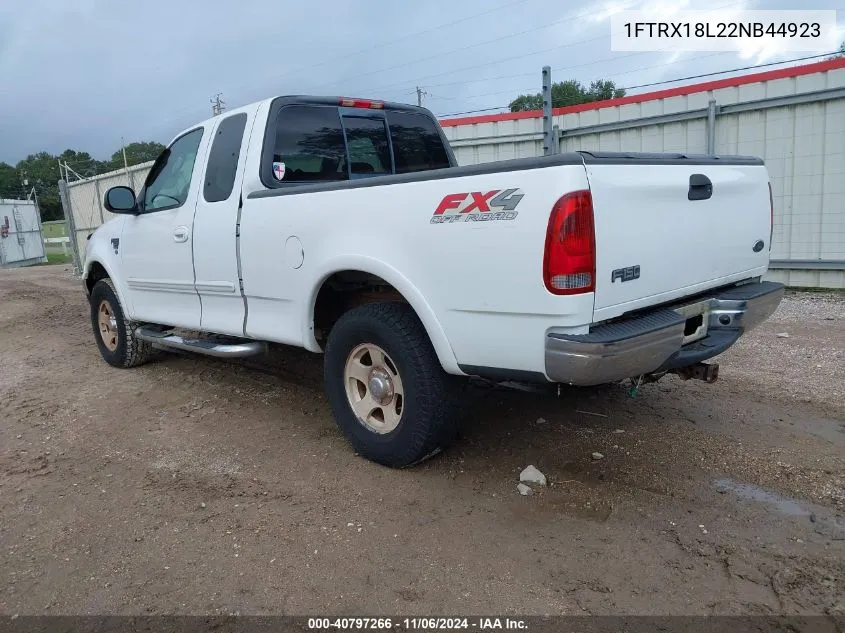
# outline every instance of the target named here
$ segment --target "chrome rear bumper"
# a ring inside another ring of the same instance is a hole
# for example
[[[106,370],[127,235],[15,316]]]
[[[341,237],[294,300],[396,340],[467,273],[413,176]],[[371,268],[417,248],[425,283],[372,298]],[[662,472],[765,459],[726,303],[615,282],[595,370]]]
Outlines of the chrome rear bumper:
[[[775,311],[783,296],[784,285],[771,282],[760,282],[735,287],[698,298],[693,301],[703,305],[702,323],[706,317],[706,336],[684,345],[688,314],[684,314],[687,304],[665,307],[618,322],[597,326],[589,334],[573,335],[549,331],[545,343],[545,365],[547,377],[555,382],[583,386],[598,385],[640,375],[692,365],[722,353],[735,343],[742,334],[763,322]]]

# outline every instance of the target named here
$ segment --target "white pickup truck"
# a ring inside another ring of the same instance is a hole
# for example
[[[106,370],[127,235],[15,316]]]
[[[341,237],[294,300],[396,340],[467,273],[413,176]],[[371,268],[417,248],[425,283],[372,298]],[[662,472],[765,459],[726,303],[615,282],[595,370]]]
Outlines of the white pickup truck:
[[[772,225],[771,191],[763,161],[746,157],[580,152],[459,167],[435,118],[426,109],[370,100],[285,96],[228,111],[181,133],[157,160],[139,193],[118,186],[105,193],[105,207],[117,215],[89,237],[83,274],[96,341],[105,360],[118,368],[145,363],[153,349],[173,348],[228,358],[263,353],[272,342],[324,353],[324,382],[336,422],[360,455],[390,466],[408,466],[443,449],[454,436],[462,377],[475,376],[491,380],[589,386],[631,378],[648,382],[668,372],[713,381],[718,367],[701,362],[723,352],[776,309],[784,287],[760,280],[768,267]]]

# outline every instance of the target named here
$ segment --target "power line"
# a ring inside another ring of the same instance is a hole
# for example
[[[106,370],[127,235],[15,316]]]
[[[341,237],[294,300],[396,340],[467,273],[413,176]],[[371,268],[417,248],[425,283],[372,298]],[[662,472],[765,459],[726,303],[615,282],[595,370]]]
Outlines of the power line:
[[[408,62],[356,75],[355,79],[399,68],[446,55],[450,55],[465,49],[494,42],[552,26],[562,22],[569,21],[603,12],[603,10],[591,10],[568,16],[550,24],[523,31],[513,35],[508,35],[442,52],[433,55]],[[606,39],[607,33],[598,36],[569,42],[551,47],[534,51],[516,56],[510,56],[500,59],[442,72],[417,78],[417,81],[484,67],[505,63],[539,54]],[[624,57],[653,53],[655,51],[643,51],[620,56],[611,57],[580,65],[584,66],[603,61],[611,61]],[[401,84],[401,82],[370,89],[372,92],[388,89]],[[713,8],[712,10],[718,10],[734,6],[733,2]],[[334,82],[325,82],[314,87],[329,85]],[[430,88],[436,85],[429,85]]]
[[[446,51],[442,51],[428,56],[388,67],[382,68],[357,75],[356,79],[367,76],[416,64],[443,56],[452,55],[457,52],[480,46],[494,43],[552,27],[562,23],[601,13],[605,10],[591,10],[568,15],[555,21],[525,30],[466,45]],[[517,57],[510,57],[506,60],[517,59],[531,55],[599,40],[605,38],[606,34],[592,38],[568,43],[545,49]],[[314,86],[319,87],[333,83],[333,80]]]
[[[729,69],[696,75],[666,80],[651,83],[619,88],[626,91],[639,88],[650,87],[694,79],[697,79],[746,70],[751,70],[759,68],[810,60],[825,57],[835,54],[838,51],[834,51],[821,54],[768,63]],[[436,115],[440,118],[498,110],[509,109],[509,105],[444,114]],[[468,98],[477,98],[481,96],[472,95]],[[635,69],[627,73],[646,69]]]
[[[312,70],[336,61],[344,61],[350,58],[369,52],[400,42],[404,42],[410,39],[433,32],[438,31],[508,8],[528,2],[530,0],[516,0],[502,5],[449,22],[445,23],[416,32],[404,35],[388,41],[382,42],[373,46],[339,56],[327,59],[307,67],[297,69],[275,77],[276,81],[308,70]]]
[[[781,61],[760,64],[732,69],[728,70],[689,76],[675,79],[632,86],[621,88],[625,90],[630,90],[654,86],[681,81],[696,79],[722,74],[766,67],[793,62],[804,61],[830,56],[838,51],[831,52]]]

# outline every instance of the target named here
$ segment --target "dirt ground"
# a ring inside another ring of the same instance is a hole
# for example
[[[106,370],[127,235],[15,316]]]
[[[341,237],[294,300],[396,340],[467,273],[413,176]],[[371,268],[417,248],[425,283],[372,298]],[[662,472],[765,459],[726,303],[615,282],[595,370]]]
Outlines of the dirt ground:
[[[64,265],[0,272],[0,613],[7,614],[573,614],[844,614],[845,603],[845,296],[791,293],[773,318],[722,357],[720,381],[712,385],[669,377],[629,397],[626,385],[564,390],[559,397],[476,388],[467,396],[465,428],[450,451],[411,470],[389,470],[356,457],[333,424],[322,389],[320,356],[281,347],[259,369],[207,358],[169,355],[135,370],[116,370],[103,363],[93,339],[83,290]],[[523,498],[516,491],[519,472],[530,463],[545,473],[551,485]]]

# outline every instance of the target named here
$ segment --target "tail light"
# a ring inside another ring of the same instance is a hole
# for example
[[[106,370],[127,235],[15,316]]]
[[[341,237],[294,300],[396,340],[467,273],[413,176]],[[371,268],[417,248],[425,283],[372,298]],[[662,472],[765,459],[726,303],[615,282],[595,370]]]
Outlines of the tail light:
[[[351,98],[342,98],[339,99],[339,105],[343,107],[378,109],[384,109],[384,102],[379,101]]]
[[[545,286],[552,294],[565,295],[592,292],[595,288],[595,240],[592,198],[589,190],[582,190],[567,194],[556,202],[551,212],[548,227],[544,254],[543,275]]]
[[[773,236],[774,220],[774,214],[773,195],[771,183],[768,183],[770,202],[770,230],[769,251],[771,251],[772,245]]]

